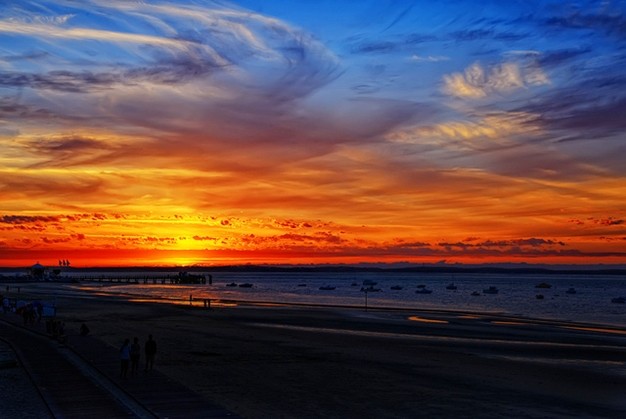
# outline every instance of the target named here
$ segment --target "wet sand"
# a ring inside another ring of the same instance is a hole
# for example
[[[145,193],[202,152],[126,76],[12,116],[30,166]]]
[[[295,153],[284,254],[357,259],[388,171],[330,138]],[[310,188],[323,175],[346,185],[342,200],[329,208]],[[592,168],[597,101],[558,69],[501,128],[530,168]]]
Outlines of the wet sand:
[[[129,302],[115,298],[92,299],[57,296],[58,317],[65,321],[67,334],[77,334],[82,321],[88,325],[93,336],[107,342],[115,352],[125,338],[139,337],[142,345],[148,334],[153,334],[158,344],[157,369],[203,395],[212,402],[246,418],[393,417],[622,417],[626,414],[626,331],[612,328],[597,331],[584,325],[458,313],[350,309],[346,308],[230,305],[204,309],[201,301],[196,306]]]

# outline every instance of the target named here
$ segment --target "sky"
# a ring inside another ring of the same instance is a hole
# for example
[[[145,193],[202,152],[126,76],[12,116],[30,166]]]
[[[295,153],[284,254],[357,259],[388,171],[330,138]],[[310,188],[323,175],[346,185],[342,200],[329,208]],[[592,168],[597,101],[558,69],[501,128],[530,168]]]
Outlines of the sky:
[[[63,258],[78,266],[358,263],[362,262],[612,264],[626,263],[626,5],[624,1],[520,1],[244,0],[238,2],[131,0],[3,0],[0,13],[0,266],[53,265]]]

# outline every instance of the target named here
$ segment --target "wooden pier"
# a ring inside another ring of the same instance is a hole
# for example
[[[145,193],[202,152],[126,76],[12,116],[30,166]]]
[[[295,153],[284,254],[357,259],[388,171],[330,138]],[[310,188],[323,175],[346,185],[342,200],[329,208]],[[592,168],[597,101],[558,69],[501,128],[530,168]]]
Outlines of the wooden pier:
[[[120,275],[82,275],[60,276],[54,281],[88,282],[112,283],[127,284],[159,284],[164,285],[168,284],[173,285],[199,285],[212,284],[212,275],[199,275],[180,273],[179,274],[157,275],[134,275],[130,274]]]

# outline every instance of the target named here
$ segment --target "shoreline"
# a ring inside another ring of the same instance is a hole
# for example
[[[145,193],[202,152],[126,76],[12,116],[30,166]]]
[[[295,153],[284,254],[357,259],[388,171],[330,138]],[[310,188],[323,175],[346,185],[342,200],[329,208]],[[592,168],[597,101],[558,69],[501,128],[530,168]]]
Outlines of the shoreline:
[[[504,310],[487,310],[455,309],[416,307],[393,307],[381,305],[369,305],[366,309],[363,304],[336,304],[301,302],[290,302],[266,300],[222,298],[209,298],[211,308],[239,306],[262,307],[277,307],[335,309],[342,309],[354,311],[363,311],[414,312],[454,316],[472,315],[477,316],[491,316],[514,321],[518,320],[540,324],[551,324],[555,325],[594,328],[602,328],[626,334],[626,319],[624,324],[595,321],[582,321],[551,317],[540,317],[511,313]],[[34,291],[26,289],[20,292],[26,295],[51,295],[57,298],[109,299],[124,302],[140,304],[157,304],[190,307],[189,300],[185,298],[150,296],[138,293],[98,293],[91,290],[85,291],[68,290],[64,293],[55,294],[48,289]],[[205,309],[203,301],[207,298],[195,298],[190,308],[196,309]],[[77,285],[63,283],[49,282],[28,282],[29,285]],[[103,283],[101,288],[114,288],[128,284],[108,283]],[[0,287],[1,292],[5,285],[22,287],[23,283],[15,282],[13,283],[3,283]],[[10,294],[15,294],[11,290]]]
[[[612,275],[599,277],[557,275],[548,277],[543,275],[473,275],[452,277],[448,274],[430,275],[398,274],[390,275],[378,271],[367,273],[301,273],[286,272],[274,273],[255,272],[214,273],[214,284],[198,285],[188,284],[184,285],[151,283],[144,284],[142,278],[114,280],[110,282],[90,281],[60,284],[55,281],[42,281],[35,284],[52,284],[48,287],[83,288],[92,293],[122,293],[129,298],[140,299],[162,297],[187,300],[190,294],[197,298],[209,298],[213,301],[257,302],[271,304],[289,302],[295,304],[379,308],[450,310],[481,313],[486,312],[538,319],[590,323],[615,327],[626,327],[626,305],[612,304],[621,298],[626,285],[626,277]],[[368,293],[360,292],[358,285],[365,280],[378,283],[377,288],[384,292]],[[416,295],[413,290],[417,287],[426,287],[433,291],[431,295]],[[494,285],[500,292],[496,295],[490,295],[483,292]],[[459,289],[450,291],[447,285],[455,281]],[[335,290],[329,292],[321,289],[327,285],[332,285]],[[236,286],[247,283],[252,285],[249,289]],[[125,270],[119,272],[124,277]]]

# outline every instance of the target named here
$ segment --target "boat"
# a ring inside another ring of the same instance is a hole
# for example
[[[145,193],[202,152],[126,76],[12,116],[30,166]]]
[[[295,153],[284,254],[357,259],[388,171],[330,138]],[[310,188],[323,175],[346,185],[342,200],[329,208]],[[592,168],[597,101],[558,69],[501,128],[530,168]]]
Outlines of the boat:
[[[431,294],[432,292],[433,291],[426,288],[420,288],[415,291],[416,294]]]
[[[548,289],[552,287],[553,286],[547,283],[543,282],[538,284],[534,287],[537,288],[544,289]]]
[[[302,284],[298,284],[298,287],[305,287],[308,285],[305,283],[300,283]]]
[[[423,284],[419,284],[418,286],[417,284],[417,288],[423,288],[427,287]]]
[[[376,281],[365,279],[367,280],[363,280],[362,284],[366,286],[372,286],[377,285],[377,283]]]
[[[490,288],[484,289],[483,290],[483,294],[498,294],[499,291],[497,287],[493,286],[488,287]]]
[[[378,292],[382,290],[380,288],[376,288],[372,286],[367,286],[369,287],[362,287],[360,291],[367,292]]]
[[[228,284],[225,285],[228,287],[236,287],[237,285],[236,283],[232,282]]]
[[[238,287],[245,288],[249,288],[253,287],[253,284],[249,283],[243,283],[238,285],[240,286]]]
[[[537,294],[536,297],[536,299],[544,299],[544,295],[540,294]]]
[[[626,298],[624,297],[615,297],[617,298],[612,298],[611,302],[617,304],[622,304],[626,303]]]
[[[334,290],[337,288],[333,286],[328,286],[328,285],[326,286],[321,286],[320,285],[319,290]]]
[[[470,294],[473,296],[479,296],[481,295],[480,292],[476,291],[475,291]]]
[[[451,283],[445,287],[447,288],[445,289],[452,290],[457,290],[458,287],[453,283]]]
[[[391,286],[390,289],[393,290],[402,290],[403,288],[402,286],[396,285],[395,286]]]
[[[578,292],[574,289],[576,288],[570,288],[565,292],[568,294],[575,294]]]
[[[359,283],[354,282],[350,285],[354,287],[359,285],[357,284]]]

